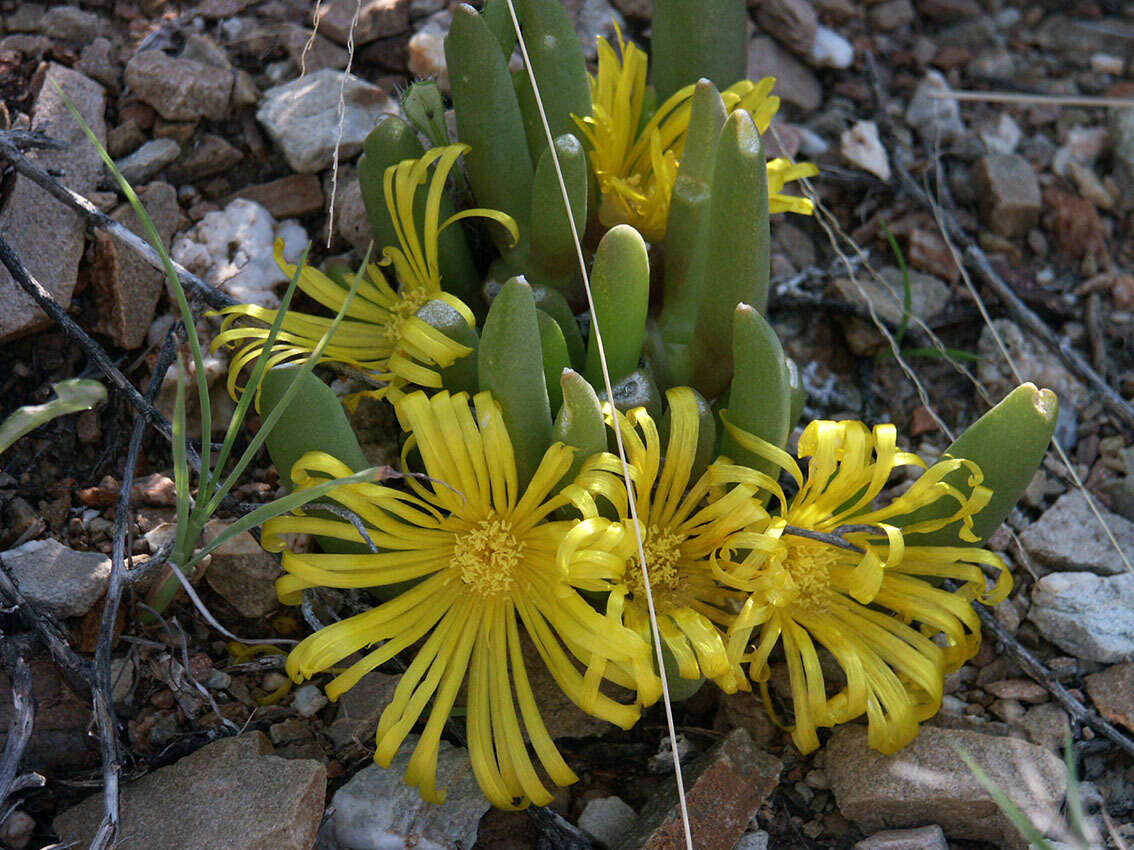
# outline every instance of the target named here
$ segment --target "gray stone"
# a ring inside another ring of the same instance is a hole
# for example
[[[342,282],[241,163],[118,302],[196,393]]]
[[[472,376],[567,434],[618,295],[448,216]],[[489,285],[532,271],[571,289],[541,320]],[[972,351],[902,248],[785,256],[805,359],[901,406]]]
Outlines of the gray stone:
[[[581,829],[606,846],[616,846],[635,824],[637,817],[635,810],[617,796],[591,799],[580,814],[577,825]]]
[[[23,850],[29,842],[36,826],[35,820],[24,811],[17,809],[6,816],[0,824],[0,843],[15,850]]]
[[[616,39],[616,30],[627,32],[625,20],[619,12],[606,0],[564,0],[564,4],[572,20],[576,34],[582,43],[585,58],[592,63],[597,57],[597,38],[601,36],[613,44]]]
[[[328,704],[328,700],[319,687],[312,684],[307,684],[297,688],[292,697],[292,706],[301,717],[308,718],[313,717]]]
[[[82,43],[91,41],[99,35],[102,28],[100,19],[95,13],[84,11],[74,6],[54,6],[44,16],[40,25],[41,31],[46,35],[59,40]]]
[[[230,70],[232,66],[227,54],[213,39],[206,35],[199,33],[192,33],[187,36],[185,45],[180,54],[180,58],[184,60],[191,60],[201,64],[226,70]]]
[[[765,799],[776,787],[783,767],[782,762],[759,749],[745,730],[736,728],[684,771],[689,824],[694,844],[700,850],[732,850]],[[622,850],[655,850],[684,846],[683,831],[675,781],[671,777],[646,804],[632,832],[618,847]]]
[[[956,140],[965,135],[966,129],[960,114],[960,109],[956,100],[939,98],[933,95],[947,94],[950,90],[944,76],[934,70],[929,70],[917,88],[907,110],[906,121],[918,133],[922,140],[932,144],[945,144]]]
[[[233,84],[233,73],[229,70],[193,60],[171,57],[158,50],[145,50],[134,55],[126,66],[125,81],[139,99],[153,107],[162,117],[172,121],[189,121],[205,118],[219,122],[227,116]]]
[[[206,133],[191,146],[184,150],[182,156],[167,169],[167,176],[176,183],[190,183],[226,172],[243,159],[243,153],[218,135]]]
[[[835,286],[847,300],[864,305],[872,304],[879,316],[892,324],[900,323],[903,315],[904,299],[903,277],[899,268],[887,266],[878,273],[881,280],[864,277],[855,282],[845,278],[836,279]],[[937,277],[909,269],[910,297],[910,311],[912,315],[926,321],[944,310],[951,298],[949,287]]]
[[[316,173],[331,164],[339,130],[338,107],[340,88],[345,98],[345,108],[339,161],[346,161],[358,153],[365,138],[385,114],[397,113],[400,106],[383,90],[352,75],[346,75],[331,69],[323,69],[300,79],[268,89],[264,94],[256,115],[295,172]]]
[[[38,280],[64,309],[69,306],[85,241],[86,222],[76,213],[69,211],[28,179],[18,174],[0,214],[0,231],[31,275]],[[41,130],[65,145],[61,150],[28,150],[27,157],[40,166],[63,175],[62,182],[72,190],[86,197],[98,186],[104,167],[95,148],[91,145],[57,92],[56,85],[63,90],[100,141],[106,143],[105,94],[102,87],[82,74],[54,63],[48,65],[32,111],[32,129]],[[49,325],[49,320],[4,268],[0,268],[0,343]]]
[[[148,181],[166,166],[173,162],[181,153],[181,146],[171,138],[156,138],[145,143],[131,154],[117,161],[116,165],[124,178],[132,185],[136,186]]]
[[[274,583],[282,573],[277,557],[265,551],[248,532],[242,532],[215,549],[206,576],[209,586],[245,617],[262,617],[279,606]],[[212,520],[207,524],[204,534],[204,543],[210,543],[231,524],[220,520]]]
[[[0,558],[24,595],[33,604],[54,616],[64,618],[84,615],[102,597],[108,584],[111,563],[108,557],[98,552],[80,552],[67,548],[54,539],[34,540],[0,554]]]
[[[1017,154],[992,154],[979,160],[974,169],[974,178],[981,196],[981,208],[986,225],[994,232],[1007,238],[1025,235],[1038,221],[1042,206],[1038,180],[1029,162]]]
[[[993,319],[992,324],[983,326],[978,344],[979,361],[977,365],[977,377],[986,387],[993,398],[998,399],[1008,394],[1022,381],[1035,383],[1037,387],[1050,389],[1058,395],[1061,418],[1083,408],[1090,397],[1081,382],[1069,372],[1057,355],[1025,333],[1018,325],[1007,319]],[[1000,349],[1001,341],[1007,350],[1012,367],[1008,365]]]
[[[373,763],[355,774],[332,798],[332,812],[320,832],[320,841],[339,850],[381,850],[411,846],[419,850],[445,850],[456,847],[473,847],[476,842],[478,822],[490,806],[477,784],[467,752],[441,740],[437,764],[437,787],[445,789],[445,805],[436,806],[422,800],[417,790],[405,784],[402,779],[419,736],[409,735],[387,769]]]
[[[777,78],[774,93],[787,103],[797,107],[806,114],[815,111],[822,102],[822,90],[817,78],[810,69],[768,36],[758,36],[750,41],[748,53],[748,78],[754,80],[770,76]]]
[[[818,26],[818,14],[814,6],[807,0],[762,0],[755,10],[755,20],[763,31],[772,35],[783,45],[798,55],[803,56],[808,53],[815,39]]]
[[[335,193],[334,216],[335,233],[353,247],[361,257],[374,237],[363,199],[356,169],[352,166],[348,169],[340,169],[337,189]],[[328,199],[331,195],[331,182],[328,177],[323,193]]]
[[[1124,661],[1134,655],[1134,575],[1128,573],[1107,577],[1081,572],[1064,572],[1048,575],[1033,585],[1028,616],[1044,637],[1071,655],[1087,660],[1108,663]]]
[[[120,834],[137,846],[167,850],[200,850],[204,848],[225,848],[229,850],[311,850],[324,808],[326,772],[322,764],[310,759],[285,759],[271,754],[271,745],[263,733],[256,733],[221,739],[174,763],[143,776],[139,781],[122,786]],[[102,818],[102,795],[97,793],[55,818],[54,827],[63,842],[74,841],[83,847],[89,844]]]
[[[328,0],[319,6],[318,29],[339,44],[346,45],[351,36],[352,22],[357,12],[357,21],[353,29],[353,40],[356,47],[367,44],[381,38],[399,34],[409,29],[410,0],[363,0],[360,5],[353,0]]]
[[[110,335],[116,346],[126,349],[138,348],[144,342],[165,282],[164,273],[150,265],[133,250],[105,231],[100,230],[95,233],[95,258],[91,268],[91,279],[96,301],[97,318],[93,330]],[[155,182],[137,190],[139,197],[150,216],[167,250],[174,234],[184,221],[174,188],[167,183]],[[112,214],[112,218],[144,238],[145,233],[130,204],[122,204]]]
[[[401,676],[387,674],[376,671],[366,675],[337,700],[338,712],[327,731],[336,752],[352,747],[371,751],[375,745],[375,734],[380,716],[392,700]]]
[[[871,6],[869,10],[868,19],[873,28],[885,32],[889,32],[903,28],[914,21],[916,13],[910,0],[882,0],[884,1]]]
[[[113,92],[117,92],[120,86],[121,78],[121,70],[113,55],[113,50],[110,40],[99,36],[82,48],[77,69],[93,79],[101,83]]]
[[[1105,534],[1082,491],[1072,489],[1062,496],[1033,523],[1022,532],[1020,539],[1040,575],[1051,572],[1070,571],[1085,571],[1103,575],[1116,575],[1126,571],[1119,551],[1134,553],[1134,523],[1108,511],[1096,502],[1096,507],[1105,526],[1109,528],[1118,544],[1118,551]]]
[[[310,29],[293,24],[283,24],[282,33],[278,40],[282,45],[297,69],[305,69],[308,75],[316,71],[327,69],[344,70],[349,60],[348,52],[318,32],[312,44],[310,37]]]
[[[752,832],[748,832],[741,836],[733,850],[769,850],[770,834],[763,830],[757,830]]]
[[[1024,850],[1028,845],[960,758],[959,750],[970,755],[1017,806],[1044,832],[1057,821],[1067,785],[1063,763],[1047,750],[1021,740],[956,729],[924,727],[912,743],[894,755],[883,755],[867,746],[867,730],[861,726],[844,726],[836,730],[826,747],[827,770],[840,812],[868,832],[882,828],[921,826],[930,818],[941,826],[948,838],[988,841],[997,846]]]
[[[0,31],[5,31],[9,33],[34,32],[39,30],[46,11],[44,4],[32,2],[21,2],[14,5],[11,10],[5,13],[4,19],[0,23]]]
[[[1057,753],[1062,753],[1065,738],[1070,729],[1068,713],[1052,701],[1030,708],[1014,725],[1024,732],[1030,741]]]
[[[935,824],[921,827],[878,832],[854,844],[854,850],[948,850],[948,845],[943,831],[940,826]]]

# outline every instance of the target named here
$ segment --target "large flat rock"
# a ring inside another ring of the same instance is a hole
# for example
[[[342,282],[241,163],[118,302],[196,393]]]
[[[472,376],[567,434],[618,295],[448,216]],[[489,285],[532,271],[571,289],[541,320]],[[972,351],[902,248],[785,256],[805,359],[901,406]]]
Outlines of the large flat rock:
[[[284,759],[271,754],[271,745],[262,732],[221,739],[122,788],[120,839],[124,846],[176,850],[311,850],[323,814],[327,772],[320,762],[306,759]],[[79,846],[88,846],[102,818],[102,797],[96,794],[58,816],[53,824],[63,842],[74,841]]]
[[[885,755],[867,747],[867,728],[860,726],[844,726],[836,731],[827,745],[827,772],[840,812],[866,831],[939,824],[948,838],[989,841],[997,847],[1025,849],[1029,847],[962,760],[959,751],[967,752],[1016,805],[1020,807],[1042,831],[1055,823],[1066,791],[1066,774],[1062,762],[1046,749],[1016,738],[988,735],[960,729],[925,727],[911,744],[894,755]]]
[[[72,212],[24,176],[18,175],[0,213],[0,231],[28,270],[64,308],[69,307],[84,246],[85,223],[77,213]],[[69,189],[86,196],[96,187],[102,175],[102,161],[65,105],[57,87],[65,93],[102,143],[106,143],[105,94],[102,86],[82,74],[61,65],[48,64],[32,113],[32,127],[67,145],[64,149],[27,151],[28,158],[57,175]],[[51,321],[0,265],[0,343],[44,328]]]

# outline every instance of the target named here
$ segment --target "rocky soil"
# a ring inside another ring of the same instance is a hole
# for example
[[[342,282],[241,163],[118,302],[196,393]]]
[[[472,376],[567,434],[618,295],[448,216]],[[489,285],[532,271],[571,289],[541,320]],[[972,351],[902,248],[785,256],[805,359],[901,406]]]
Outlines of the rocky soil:
[[[987,632],[981,653],[949,678],[944,707],[910,748],[886,758],[868,749],[860,725],[834,731],[815,755],[802,757],[753,697],[704,689],[676,708],[689,801],[699,848],[986,848],[1027,846],[958,757],[968,751],[1041,828],[1059,838],[1069,784],[1061,759],[1064,736],[1071,731],[1086,810],[1099,847],[1134,841],[1134,758],[1068,713],[1056,690],[1134,735],[1134,451],[1129,420],[1029,329],[1025,316],[957,263],[975,245],[1022,305],[1123,398],[1134,398],[1134,107],[1112,105],[1134,97],[1134,7],[1120,0],[1020,2],[1005,0],[751,0],[750,77],[775,75],[783,105],[774,129],[779,150],[820,164],[821,216],[782,218],[773,225],[773,317],[810,390],[809,415],[897,422],[908,445],[932,459],[949,443],[944,429],[961,428],[1019,380],[1033,380],[1061,394],[1060,441],[1071,467],[1052,454],[993,543],[1012,567],[1017,587],[995,615],[1004,640]],[[62,5],[0,0],[0,131],[41,130],[66,144],[27,155],[126,226],[139,227],[57,94],[65,91],[139,191],[177,261],[240,301],[275,306],[284,280],[271,255],[277,237],[293,261],[310,239],[316,260],[357,251],[369,237],[352,167],[364,136],[415,75],[447,81],[442,42],[450,16],[445,0],[362,0],[351,53],[347,50],[354,2],[323,0],[313,38],[310,6],[300,0],[121,0]],[[551,841],[553,811],[602,847],[675,847],[675,800],[660,708],[625,733],[575,712],[546,678],[534,682],[546,719],[580,781],[537,815],[488,810],[461,747],[445,744],[439,770],[450,800],[432,808],[371,760],[374,727],[399,678],[392,665],[329,705],[317,681],[287,692],[280,656],[242,657],[182,598],[160,624],[142,618],[140,584],[127,591],[111,665],[123,756],[122,836],[138,848],[577,847]],[[58,420],[26,437],[0,463],[0,549],[4,570],[83,655],[94,652],[108,578],[115,505],[133,413],[121,392],[100,409]],[[0,171],[0,230],[33,274],[142,389],[176,311],[161,276],[124,244],[87,224],[23,176]],[[0,846],[21,850],[70,841],[87,846],[101,817],[99,753],[87,694],[34,638],[5,600],[0,633],[28,661],[38,713],[22,767],[47,778],[0,809]],[[0,269],[0,414],[49,398],[51,381],[98,374],[81,350]],[[216,552],[196,586],[207,607],[236,634],[264,637],[307,633],[302,615],[275,601],[278,562],[246,534]],[[175,503],[167,444],[151,431],[131,491],[130,550],[138,566],[170,538]],[[614,27],[647,46],[651,3],[640,0],[565,0],[587,44]],[[374,458],[390,458],[390,415],[364,406],[358,424]],[[244,504],[269,500],[279,477],[265,456],[235,494]],[[902,275],[887,230],[908,262],[912,319],[895,355],[885,337],[902,324]],[[223,353],[206,363],[217,411],[228,411]],[[13,716],[11,679],[0,673],[0,738]],[[1033,654],[1051,675],[1037,677],[1006,641]],[[346,105],[335,172],[340,90]],[[349,610],[352,598],[326,598],[328,609]],[[172,405],[168,379],[158,407]]]

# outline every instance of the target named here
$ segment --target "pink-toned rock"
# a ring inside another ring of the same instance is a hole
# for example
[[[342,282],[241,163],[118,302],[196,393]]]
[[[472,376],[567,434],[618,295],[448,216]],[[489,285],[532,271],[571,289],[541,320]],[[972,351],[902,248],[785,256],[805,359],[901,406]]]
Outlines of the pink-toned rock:
[[[37,279],[63,308],[69,307],[84,246],[86,226],[84,221],[22,175],[17,175],[0,215],[0,230],[31,276]],[[101,86],[84,75],[55,63],[47,66],[32,112],[32,130],[40,130],[64,144],[62,149],[29,150],[27,157],[43,167],[62,174],[64,185],[81,195],[90,195],[102,177],[103,163],[60,97],[57,86],[67,95],[101,142],[106,143],[105,94]],[[49,325],[49,320],[4,268],[0,266],[0,343]]]
[[[164,273],[150,265],[133,250],[108,233],[100,230],[96,232],[96,249],[91,271],[97,314],[93,329],[110,336],[116,346],[127,349],[137,348],[144,342],[157,304],[165,285]],[[151,217],[167,249],[174,234],[183,221],[175,189],[167,183],[155,182],[139,190],[139,196]],[[145,233],[130,204],[123,204],[111,214],[114,219],[145,239]]]
[[[312,174],[293,174],[280,179],[247,187],[239,191],[234,197],[247,199],[258,203],[269,211],[278,220],[303,216],[321,210],[324,203],[324,195],[318,177]]]
[[[1134,730],[1134,663],[1125,663],[1112,666],[1101,672],[1086,677],[1086,688],[1095,706],[1106,719]]]
[[[125,82],[141,100],[150,105],[165,118],[172,121],[188,121],[206,118],[216,121],[223,120],[228,113],[234,77],[230,70],[189,59],[174,58],[158,50],[146,50],[135,54],[128,62],[125,73]]]
[[[684,779],[693,843],[700,850],[732,850],[764,800],[777,786],[783,766],[781,761],[758,749],[745,729],[735,729],[685,771]],[[669,850],[685,846],[675,783],[671,780],[645,806],[632,833],[619,846],[621,850]]]
[[[402,33],[409,28],[409,18],[410,0],[362,0],[360,5],[353,0],[326,0],[319,6],[318,29],[339,44],[346,45],[351,35],[352,22],[356,13],[358,18],[354,27],[353,38],[355,46],[364,45],[381,38]]]

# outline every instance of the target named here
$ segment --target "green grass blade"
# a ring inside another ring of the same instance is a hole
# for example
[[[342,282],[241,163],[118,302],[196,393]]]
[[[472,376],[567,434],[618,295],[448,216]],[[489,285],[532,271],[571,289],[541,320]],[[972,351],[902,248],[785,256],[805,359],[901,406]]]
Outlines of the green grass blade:
[[[902,274],[903,290],[903,313],[900,325],[895,336],[895,343],[900,349],[901,343],[908,328],[912,305],[912,293],[908,268],[904,255],[887,225],[883,223],[882,228],[889,245],[895,256]]]
[[[190,532],[189,524],[190,508],[190,476],[187,459],[187,446],[184,365],[178,352],[176,390],[172,426],[172,453],[173,457],[175,490],[177,499],[176,510],[176,530],[175,551],[180,551],[186,542]],[[123,486],[130,486],[130,482],[123,482]]]
[[[366,253],[340,309],[314,349],[304,362],[280,402],[268,415],[229,475],[212,496],[208,504],[207,515],[215,511],[224,497],[234,486],[246,467],[250,464],[293,398],[303,377],[311,372],[320,359],[323,351],[333,337],[350,307],[370,260],[371,248]]]
[[[209,475],[217,478],[221,475],[251,403],[256,396],[278,335],[281,329],[302,272],[306,264],[310,246],[310,242],[303,252],[287,290],[282,299],[274,321],[265,340],[260,354],[257,359],[244,391],[232,416],[216,461],[215,468]]]
[[[966,752],[958,748],[958,754],[980,784],[988,793],[996,804],[1009,819],[1020,833],[1038,850],[1055,850],[1028,817],[1004,792],[988,775],[980,765]]]
[[[229,526],[215,538],[195,553],[181,569],[186,572],[198,564],[206,556],[237,535],[262,524],[268,520],[303,506],[326,495],[335,488],[345,485],[371,482],[383,480],[384,473],[389,467],[370,467],[348,476],[331,480],[307,489],[290,493],[256,509],[240,518]]]
[[[199,499],[205,500],[210,485],[211,453],[211,406],[209,402],[209,391],[202,353],[193,315],[171,259],[151,218],[132,187],[119,170],[108,152],[83,118],[65,92],[55,83],[57,92],[117,182],[144,228],[148,239],[161,258],[171,288],[175,295],[195,366],[202,425],[201,469],[202,473],[199,484]]]

